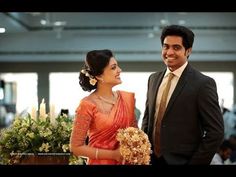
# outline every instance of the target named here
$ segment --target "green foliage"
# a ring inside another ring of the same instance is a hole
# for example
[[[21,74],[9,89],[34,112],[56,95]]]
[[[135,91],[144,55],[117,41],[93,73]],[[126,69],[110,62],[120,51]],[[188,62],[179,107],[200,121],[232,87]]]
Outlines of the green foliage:
[[[10,126],[6,128],[1,130],[0,135],[0,160],[2,164],[12,164],[17,163],[20,158],[24,155],[30,154],[49,153],[47,154],[56,153],[64,153],[70,155],[69,144],[72,127],[73,119],[64,114],[63,116],[58,116],[54,124],[50,123],[50,118],[48,117],[44,120],[38,118],[37,120],[32,119],[29,114],[25,117],[16,117],[13,122]]]

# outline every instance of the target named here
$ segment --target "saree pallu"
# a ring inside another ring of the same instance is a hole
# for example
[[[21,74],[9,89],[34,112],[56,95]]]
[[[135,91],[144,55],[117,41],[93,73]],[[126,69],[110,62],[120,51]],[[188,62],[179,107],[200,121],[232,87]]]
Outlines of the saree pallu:
[[[95,132],[90,132],[90,140],[89,145],[92,147],[104,149],[114,150],[118,148],[119,144],[117,140],[116,141],[117,130],[121,128],[126,128],[130,126],[133,126],[135,117],[134,116],[134,94],[132,93],[122,91],[118,91],[118,97],[117,101],[106,119],[108,119],[112,120],[110,124],[109,124],[103,128]],[[93,159],[89,159],[88,164],[109,164],[113,165],[116,164],[122,164],[114,160],[100,159],[99,160]]]

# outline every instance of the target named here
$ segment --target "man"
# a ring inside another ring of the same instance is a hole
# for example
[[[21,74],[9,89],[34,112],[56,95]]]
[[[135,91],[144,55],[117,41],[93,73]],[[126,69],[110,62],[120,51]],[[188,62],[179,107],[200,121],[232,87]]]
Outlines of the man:
[[[224,139],[229,139],[231,135],[236,135],[236,105],[234,105],[232,111],[225,112],[225,114],[223,114],[224,126]]]
[[[224,130],[223,119],[218,100],[216,85],[215,81],[211,78],[204,75],[195,69],[188,63],[188,59],[192,51],[192,47],[194,40],[194,33],[189,29],[183,26],[175,25],[171,25],[164,28],[161,35],[162,53],[162,58],[166,67],[165,71],[153,73],[149,78],[146,105],[142,126],[142,130],[148,134],[152,147],[153,152],[151,158],[151,164],[201,164],[210,164],[213,157],[223,140],[224,134]],[[174,76],[169,82],[168,80],[170,73]],[[166,87],[170,82],[170,88],[166,91]]]
[[[224,140],[222,144],[220,146],[218,151],[217,152],[214,156],[210,164],[211,165],[222,165],[226,164],[225,162],[226,160],[230,160],[230,156],[232,155],[233,150],[233,146],[230,142],[229,140]]]

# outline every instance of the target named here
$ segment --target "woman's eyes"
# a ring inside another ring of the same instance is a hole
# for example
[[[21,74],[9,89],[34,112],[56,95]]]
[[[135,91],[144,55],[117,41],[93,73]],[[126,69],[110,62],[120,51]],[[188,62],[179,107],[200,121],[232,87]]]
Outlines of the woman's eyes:
[[[112,66],[112,68],[110,69],[115,70],[116,68],[116,66]]]

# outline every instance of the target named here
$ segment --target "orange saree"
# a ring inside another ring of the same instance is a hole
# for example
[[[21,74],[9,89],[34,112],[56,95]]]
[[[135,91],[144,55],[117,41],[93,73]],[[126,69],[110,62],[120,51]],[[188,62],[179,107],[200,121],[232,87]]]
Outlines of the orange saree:
[[[88,145],[95,148],[113,150],[117,149],[119,145],[118,141],[116,140],[117,130],[121,128],[133,127],[137,127],[137,124],[134,113],[135,105],[134,93],[127,92],[123,91],[117,91],[118,96],[117,100],[112,109],[110,113],[104,113],[100,111],[97,107],[97,105],[90,101],[85,99],[81,100],[80,104],[76,111],[76,118],[74,124],[73,130],[71,136],[71,142],[79,146],[85,144],[85,140],[88,135],[89,139]],[[115,160],[103,159],[89,159],[87,164],[94,165],[110,165],[121,164]]]

